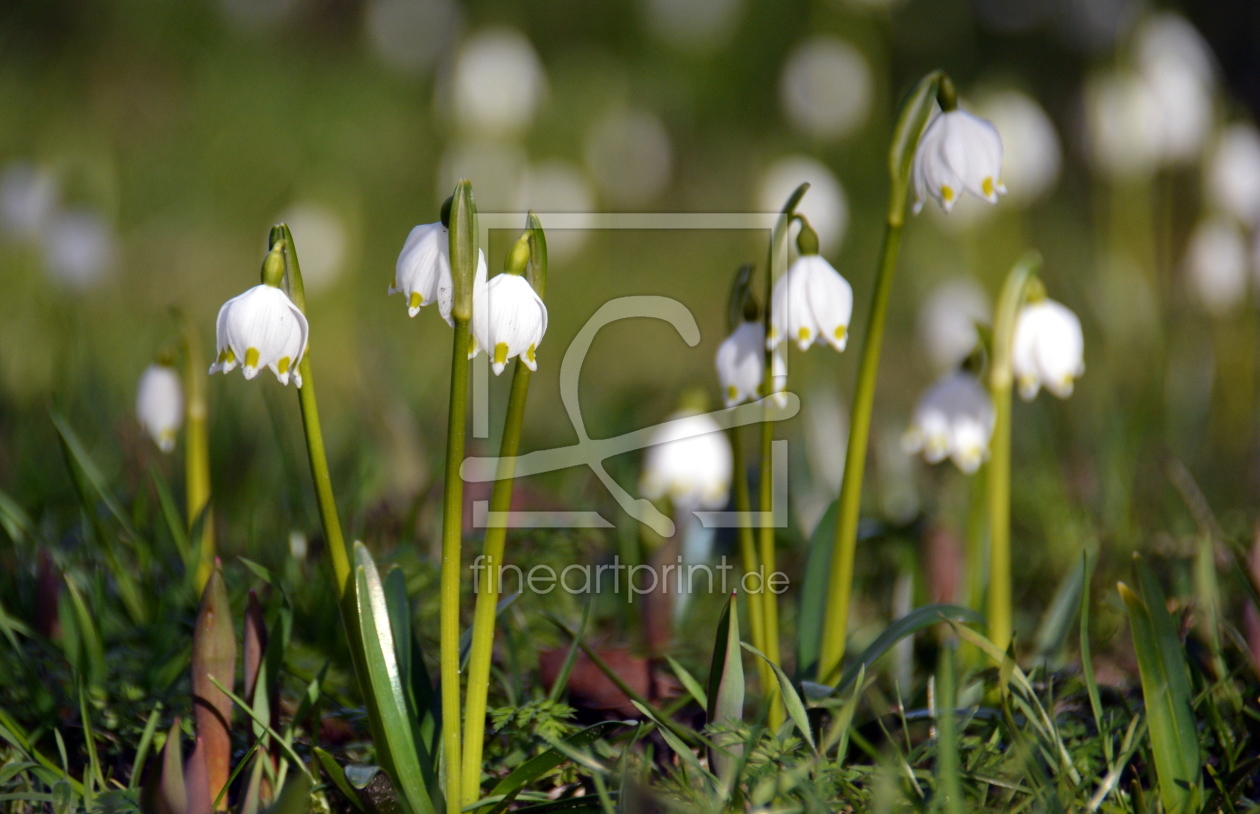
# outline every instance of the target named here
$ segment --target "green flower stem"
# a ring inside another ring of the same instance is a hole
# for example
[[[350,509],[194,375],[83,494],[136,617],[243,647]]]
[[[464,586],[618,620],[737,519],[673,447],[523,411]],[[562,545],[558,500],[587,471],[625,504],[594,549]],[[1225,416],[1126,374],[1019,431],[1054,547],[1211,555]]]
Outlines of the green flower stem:
[[[734,504],[739,517],[738,534],[743,573],[758,573],[758,562],[755,540],[750,521],[751,499],[747,481],[742,440],[739,427],[732,427],[729,431],[732,452]],[[764,653],[766,649],[761,594],[750,592],[747,596],[750,636],[754,647]],[[759,679],[763,688],[770,686],[775,680],[772,670],[764,660],[757,659]],[[742,591],[744,582],[741,577],[740,587]]]
[[[854,397],[842,485],[838,501],[838,513],[820,655],[819,680],[825,682],[837,678],[844,657],[865,463],[882,340],[898,254],[910,179],[910,170],[920,133],[932,111],[944,74],[937,70],[920,81],[903,106],[895,127],[889,154],[890,196],[886,227]]]
[[[469,321],[455,316],[448,419],[440,581],[440,671],[443,747],[445,766],[445,793],[448,814],[458,814],[462,809],[460,724],[461,720],[459,639],[463,486],[460,469],[464,457],[468,394],[468,351],[470,339]]]
[[[499,571],[503,561],[507,531],[506,525],[491,525],[486,531],[483,550],[484,559],[477,584],[467,691],[465,702],[465,726],[463,750],[462,806],[468,807],[480,798],[481,766],[484,741],[487,698],[489,687],[497,605],[501,590]],[[500,458],[490,501],[491,513],[510,511],[516,457],[518,453],[531,372],[519,359],[515,365],[499,454]]]
[[[1036,251],[1030,251],[1022,257],[1008,275],[1000,295],[994,321],[993,356],[989,374],[989,389],[995,412],[995,422],[991,441],[986,486],[989,527],[989,573],[987,622],[989,639],[1005,652],[1013,635],[1011,588],[1010,521],[1011,420],[1013,371],[1012,366],[1012,349],[1016,320],[1042,259]]]
[[[764,630],[765,655],[774,666],[780,665],[780,656],[777,595],[767,589],[767,582],[776,569],[774,527],[769,518],[773,511],[773,474],[772,470],[773,424],[768,419],[761,422],[761,451],[759,493],[759,507],[762,514],[758,545],[762,579],[759,588]],[[767,707],[769,728],[776,732],[784,721],[784,710],[779,702],[780,690],[776,679],[763,683]]]
[[[350,573],[349,559],[337,511],[318,412],[309,344],[306,352],[302,356],[298,368],[303,384],[297,389],[307,445],[308,459],[315,487],[321,522],[339,595],[346,590]],[[283,241],[290,289],[289,294],[295,305],[305,314],[305,302],[304,285],[293,237],[287,224],[281,224],[272,229],[271,244],[274,248],[277,241]]]
[[[854,400],[842,485],[839,496],[837,525],[820,657],[820,679],[826,683],[838,673],[844,656],[864,471],[882,341],[899,247],[902,224],[891,219],[886,228],[870,319],[866,329]]]
[[[201,528],[201,539],[195,577],[196,591],[200,595],[213,570],[215,547],[213,516],[207,508],[211,495],[208,441],[208,412],[205,388],[206,368],[200,340],[190,320],[184,320],[185,368],[183,372],[185,395],[185,481],[188,521],[190,533],[199,516],[205,513]]]

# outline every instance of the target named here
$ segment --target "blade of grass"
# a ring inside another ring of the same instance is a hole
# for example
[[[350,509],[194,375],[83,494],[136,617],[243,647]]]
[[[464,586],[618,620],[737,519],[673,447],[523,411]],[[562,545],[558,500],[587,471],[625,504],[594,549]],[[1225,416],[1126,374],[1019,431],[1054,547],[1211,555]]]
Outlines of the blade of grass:
[[[533,782],[565,761],[567,757],[563,750],[552,747],[536,757],[522,764],[501,780],[491,791],[489,797],[502,797],[500,801],[492,811],[493,814],[505,811],[527,785]],[[571,750],[581,749],[596,742],[618,728],[628,726],[628,722],[616,721],[606,721],[594,725],[571,735],[563,740],[564,745]]]
[[[1117,586],[1129,613],[1132,638],[1137,658],[1160,797],[1167,814],[1191,814],[1198,811],[1202,800],[1201,757],[1191,702],[1192,695],[1184,650],[1180,643],[1175,625],[1167,611],[1162,591],[1146,563],[1135,555],[1135,565],[1141,597],[1122,582]]]
[[[347,781],[343,767],[327,752],[321,748],[315,747],[313,751],[325,773],[340,792],[355,809],[361,812],[365,810],[356,791]]]
[[[587,602],[576,636],[571,644],[561,668],[549,692],[548,697],[550,701],[557,702],[567,688],[569,678],[574,667],[579,649],[578,643],[582,640],[588,625],[593,604],[593,600]]]
[[[672,657],[666,656],[667,661],[675,675],[691,697],[703,708],[708,709],[708,696],[696,678]]]
[[[891,624],[867,647],[859,657],[844,673],[832,692],[843,694],[851,687],[860,672],[869,670],[874,663],[903,638],[936,624],[950,620],[971,625],[982,625],[985,617],[971,609],[954,605],[937,604],[917,608]]]
[[[771,662],[772,667],[778,680],[781,692],[781,699],[790,718],[793,722],[813,751],[817,752],[817,747],[813,736],[804,705],[797,691],[786,674],[778,665]],[[747,643],[743,643],[743,648],[769,662],[768,658]]]

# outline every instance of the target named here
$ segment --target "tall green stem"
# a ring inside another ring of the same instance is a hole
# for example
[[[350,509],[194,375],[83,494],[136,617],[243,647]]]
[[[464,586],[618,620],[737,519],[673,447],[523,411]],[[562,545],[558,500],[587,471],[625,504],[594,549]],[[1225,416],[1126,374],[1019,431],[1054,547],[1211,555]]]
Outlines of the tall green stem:
[[[732,452],[734,504],[739,518],[738,535],[743,574],[758,573],[758,559],[755,540],[750,520],[751,500],[743,451],[743,445],[739,427],[732,427],[729,431]],[[766,653],[763,613],[760,593],[748,593],[747,598],[750,634],[754,648]],[[763,692],[775,680],[772,670],[764,660],[757,659],[758,672]],[[743,588],[743,578],[739,586]]]
[[[774,526],[770,518],[773,513],[773,473],[772,469],[773,425],[768,419],[761,422],[761,450],[759,492],[759,508],[763,519],[759,529],[759,552],[761,579],[759,589],[763,616],[765,654],[774,665],[780,665],[780,656],[777,595],[768,589],[768,581],[776,569]],[[762,684],[766,699],[769,727],[775,732],[784,721],[784,712],[779,701],[779,688],[776,679]]]
[[[469,321],[455,317],[448,423],[440,580],[440,669],[443,745],[446,785],[447,814],[459,814],[462,806],[460,726],[461,722],[459,637],[463,481],[460,475],[460,468],[464,457],[468,384],[468,351],[470,334]]]
[[[887,310],[898,253],[910,178],[910,170],[920,134],[931,112],[945,75],[937,70],[919,82],[903,106],[894,130],[889,154],[890,196],[886,227],[852,408],[845,467],[840,494],[826,610],[820,651],[819,680],[824,682],[838,677],[845,649],[863,479],[874,394]]]
[[[831,680],[839,670],[844,655],[865,463],[881,347],[902,229],[899,212],[897,222],[890,218],[886,228],[870,319],[867,325],[854,399],[842,485],[838,500],[838,514],[820,659],[820,676],[823,681]]]
[[[308,459],[314,483],[322,527],[338,591],[344,594],[350,572],[349,561],[335,502],[318,411],[309,346],[303,355],[297,369],[303,381],[298,393],[308,454]],[[290,286],[290,297],[300,310],[305,313],[304,285],[299,262],[291,231],[285,223],[272,230],[271,243],[273,247],[278,240],[283,240]]]
[[[1008,647],[1013,633],[1011,587],[1010,524],[1011,420],[1013,372],[1012,365],[1012,345],[1019,312],[1027,297],[1028,289],[1041,262],[1038,252],[1030,251],[1023,256],[1008,275],[1000,295],[994,321],[993,356],[989,374],[989,389],[995,412],[994,430],[991,440],[986,486],[989,534],[988,634],[991,641],[1003,651]]]
[[[482,560],[475,579],[476,593],[465,715],[462,791],[464,807],[474,803],[480,798],[481,766],[484,740],[487,697],[489,688],[497,605],[501,589],[499,577],[504,555],[507,532],[506,524],[492,524],[486,530]],[[519,450],[531,370],[518,360],[515,366],[499,454],[499,461],[489,506],[491,514],[510,511],[516,456]]]
[[[185,399],[185,483],[188,520],[190,533],[204,510],[195,580],[198,596],[202,592],[213,570],[215,547],[213,516],[208,507],[211,494],[208,441],[208,412],[205,388],[206,369],[200,339],[190,320],[185,320],[184,329],[185,363],[184,377]]]

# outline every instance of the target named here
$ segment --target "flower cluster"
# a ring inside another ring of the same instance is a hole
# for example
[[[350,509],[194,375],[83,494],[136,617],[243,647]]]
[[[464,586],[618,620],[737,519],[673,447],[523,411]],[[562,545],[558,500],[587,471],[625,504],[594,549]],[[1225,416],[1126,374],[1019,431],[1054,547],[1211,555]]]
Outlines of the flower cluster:
[[[988,393],[975,376],[964,371],[956,371],[941,378],[926,391],[917,405],[909,428],[903,437],[903,449],[909,454],[922,453],[927,463],[936,464],[948,458],[964,473],[973,474],[988,457],[990,441],[995,423],[995,409]]]

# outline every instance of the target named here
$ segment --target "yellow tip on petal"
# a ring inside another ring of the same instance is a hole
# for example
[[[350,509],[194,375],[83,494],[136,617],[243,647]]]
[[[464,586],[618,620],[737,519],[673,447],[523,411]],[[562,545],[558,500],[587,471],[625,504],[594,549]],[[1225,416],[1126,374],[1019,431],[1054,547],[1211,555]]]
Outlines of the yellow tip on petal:
[[[233,364],[237,361],[233,350],[229,347],[220,351],[217,361],[222,364]]]
[[[734,402],[738,397],[738,389],[732,385],[727,387],[727,400],[730,402]]]
[[[528,362],[532,364],[536,362],[536,344],[530,344],[526,351],[526,358]]]
[[[955,195],[954,189],[947,185],[942,185],[941,190],[941,196],[943,201],[947,203],[953,202]]]
[[[414,309],[421,307],[423,304],[423,296],[418,292],[413,292],[410,296],[409,302],[408,304],[409,308]]]
[[[841,325],[834,330],[834,336],[837,341],[844,341],[847,335],[847,326]]]
[[[982,182],[982,191],[986,197],[991,198],[995,196],[995,185],[992,177],[985,177]]]
[[[259,350],[257,348],[249,347],[246,352],[244,366],[251,368],[257,367],[259,362],[260,354]]]
[[[811,332],[809,328],[805,327],[798,328],[798,339],[801,343],[810,341],[811,336]]]
[[[508,356],[508,347],[506,343],[499,342],[495,345],[493,357],[493,362],[498,365],[501,365],[506,363]]]
[[[291,362],[290,357],[286,356],[279,359],[277,363],[277,370],[282,376],[288,372]]]

